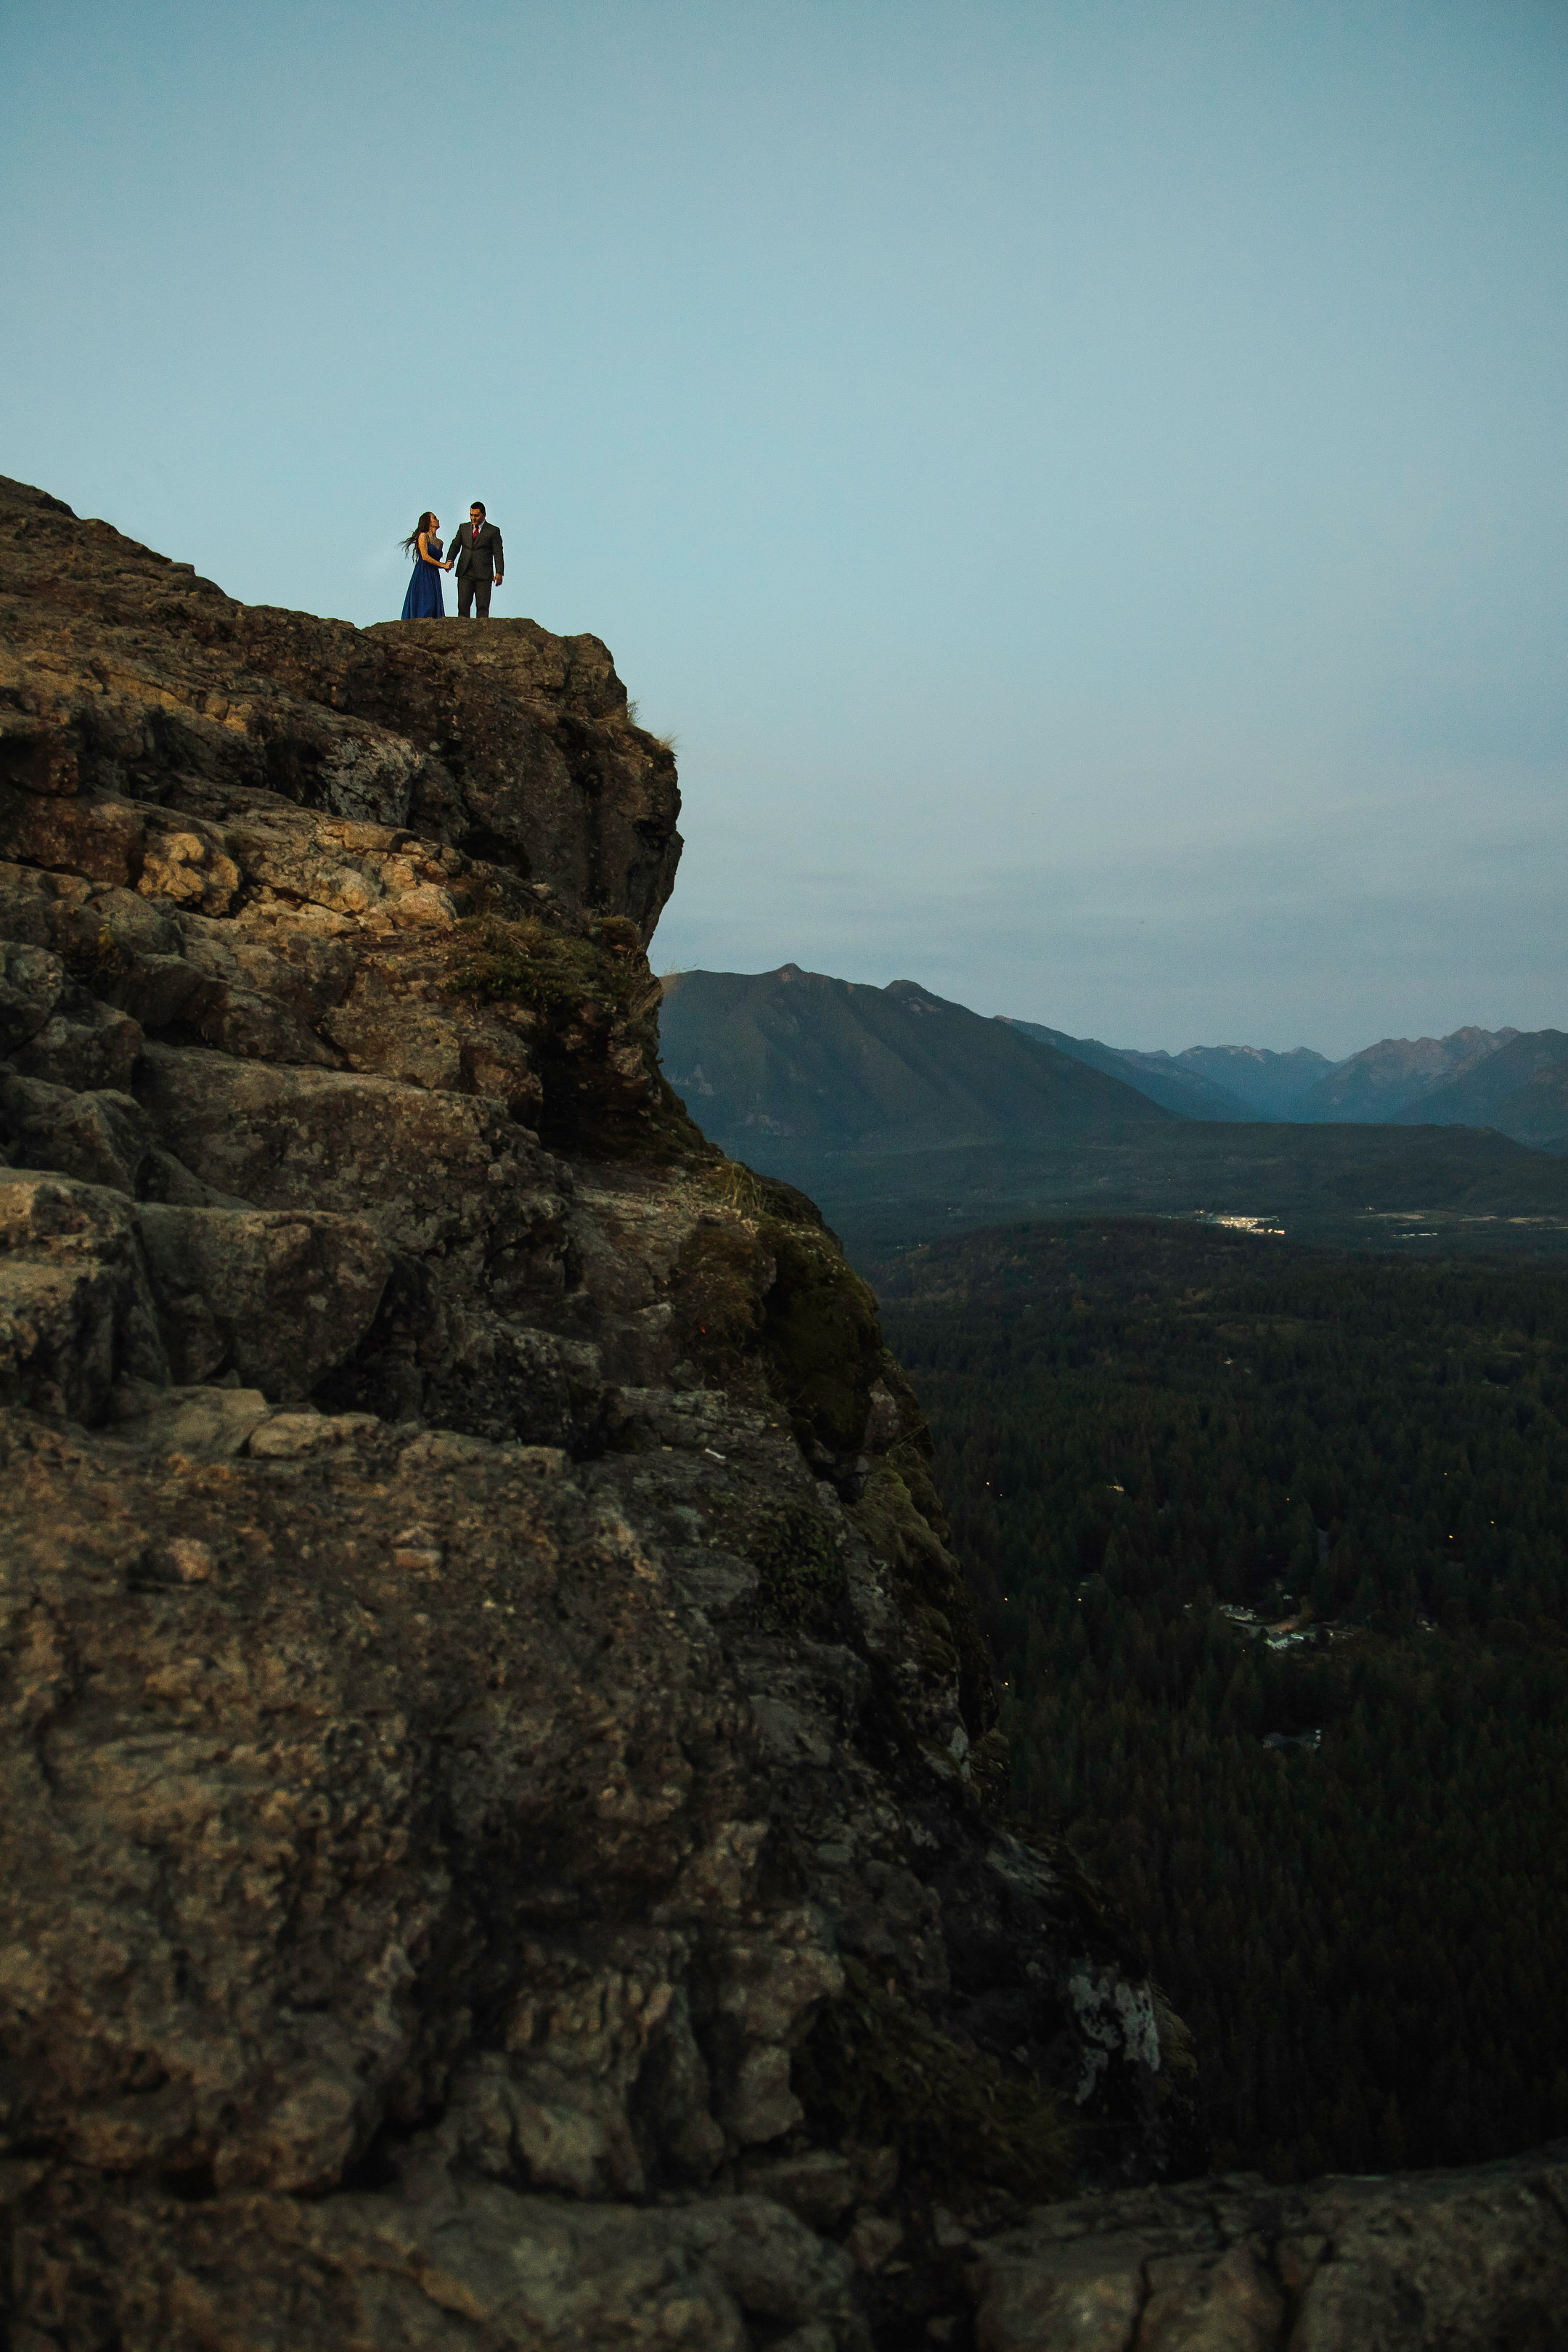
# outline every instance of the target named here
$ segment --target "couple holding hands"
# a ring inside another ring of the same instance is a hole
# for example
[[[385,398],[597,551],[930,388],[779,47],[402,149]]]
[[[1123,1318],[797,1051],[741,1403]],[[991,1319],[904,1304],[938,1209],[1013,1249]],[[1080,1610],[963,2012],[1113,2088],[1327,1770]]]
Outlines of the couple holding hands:
[[[475,605],[479,618],[489,618],[492,586],[500,584],[504,574],[503,545],[500,530],[487,521],[484,503],[477,501],[470,506],[469,520],[458,529],[451,557],[444,556],[437,515],[426,511],[402,545],[416,560],[401,617],[406,619],[445,616],[440,574],[456,568],[459,616],[467,618]]]

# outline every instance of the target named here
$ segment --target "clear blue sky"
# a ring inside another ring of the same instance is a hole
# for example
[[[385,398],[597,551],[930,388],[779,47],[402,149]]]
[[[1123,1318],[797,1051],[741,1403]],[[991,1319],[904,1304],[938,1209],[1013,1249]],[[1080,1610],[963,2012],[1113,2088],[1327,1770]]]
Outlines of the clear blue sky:
[[[679,733],[689,847],[655,961],[758,971],[788,959],[862,981],[910,976],[972,1004],[1143,1046],[1241,1041],[1347,1052],[1383,1034],[1568,1024],[1564,755],[1568,748],[1568,11],[1560,0],[498,0],[50,3],[5,12],[5,430],[0,466],[211,574],[236,594],[366,620],[396,614],[406,573],[395,542],[427,503],[451,526],[478,495],[508,534],[505,611],[607,639],[647,724]]]

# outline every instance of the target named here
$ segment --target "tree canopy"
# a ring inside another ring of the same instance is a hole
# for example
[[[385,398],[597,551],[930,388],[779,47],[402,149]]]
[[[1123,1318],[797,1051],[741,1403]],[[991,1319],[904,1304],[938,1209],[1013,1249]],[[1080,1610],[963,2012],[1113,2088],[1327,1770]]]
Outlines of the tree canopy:
[[[878,1269],[887,1328],[932,1418],[939,1479],[1003,1680],[1016,1807],[1064,1829],[1142,1937],[1154,1975],[1195,2032],[1214,2162],[1260,2164],[1276,2177],[1483,2159],[1568,2130],[1568,2020],[1554,1992],[1568,1938],[1568,1880],[1560,1864],[1568,1796],[1568,1268],[1543,1264],[1378,1260],[1160,1220],[1034,1222],[942,1242]]]

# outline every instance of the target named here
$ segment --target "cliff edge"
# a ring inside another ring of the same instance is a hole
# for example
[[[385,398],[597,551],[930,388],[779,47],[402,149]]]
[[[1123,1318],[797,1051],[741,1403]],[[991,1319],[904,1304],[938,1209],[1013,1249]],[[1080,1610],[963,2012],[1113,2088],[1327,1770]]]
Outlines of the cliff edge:
[[[519,621],[366,629],[237,604],[195,574],[21,485],[0,488],[0,1496],[5,1677],[4,2198],[13,2344],[69,2347],[862,2344],[968,2312],[963,2258],[931,2218],[957,2205],[977,2228],[1072,2181],[1149,2179],[1169,2157],[1182,2051],[1114,1928],[1067,1864],[997,1826],[993,1692],[927,1473],[924,1427],[864,1290],[809,1203],[711,1150],[660,1077],[647,942],[676,870],[678,793],[670,753],[634,724],[606,648]]]
[[[520,622],[352,626],[234,603],[208,582],[21,485],[0,483],[0,2332],[10,2352],[832,2351],[832,2347],[1165,2347],[1513,2343],[1568,2283],[1559,2166],[1458,2178],[1455,2188],[1150,2184],[1183,2160],[1184,2037],[1068,1856],[1004,1829],[992,1684],[928,1475],[924,1424],[859,1283],[808,1201],[713,1151],[660,1076],[648,941],[676,871],[678,791],[669,752],[634,725],[606,648]]]

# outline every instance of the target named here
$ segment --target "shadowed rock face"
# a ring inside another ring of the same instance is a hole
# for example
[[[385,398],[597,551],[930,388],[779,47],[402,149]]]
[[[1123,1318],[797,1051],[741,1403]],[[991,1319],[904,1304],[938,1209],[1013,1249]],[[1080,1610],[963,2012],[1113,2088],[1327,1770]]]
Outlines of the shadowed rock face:
[[[990,1678],[928,1478],[924,1425],[859,1284],[808,1202],[714,1153],[660,1079],[646,941],[675,869],[674,768],[633,725],[605,648],[518,623],[353,628],[262,612],[12,484],[0,562],[0,2313],[15,2352],[321,2352],[642,2346],[726,2352],[971,2342],[1032,2343],[1008,2298],[1050,2192],[1148,2180],[1181,2158],[1184,2040],[1067,1854],[1012,1837],[989,1804],[1003,1770]]]

